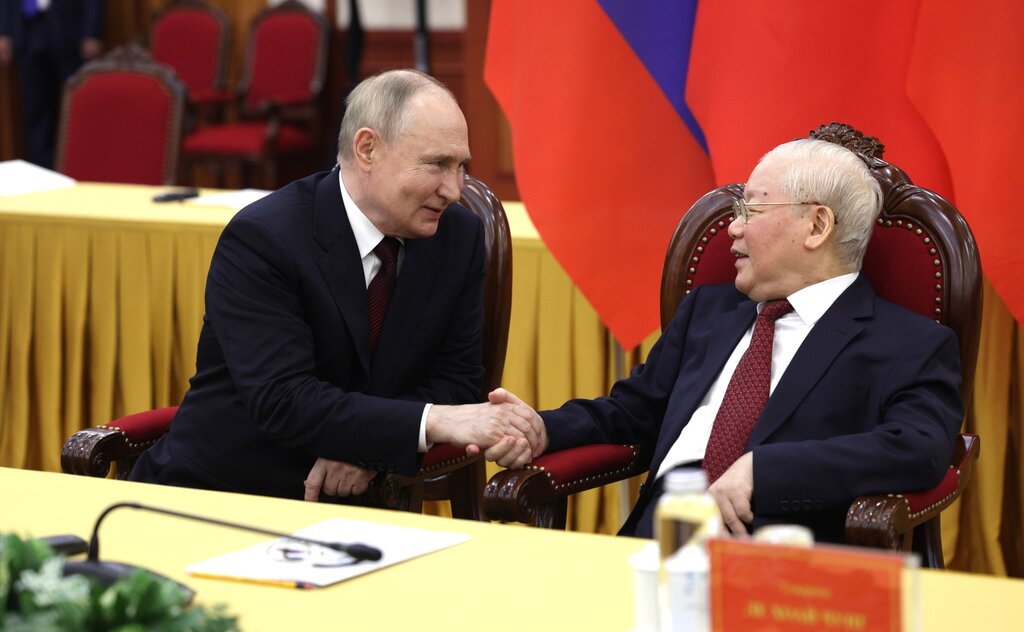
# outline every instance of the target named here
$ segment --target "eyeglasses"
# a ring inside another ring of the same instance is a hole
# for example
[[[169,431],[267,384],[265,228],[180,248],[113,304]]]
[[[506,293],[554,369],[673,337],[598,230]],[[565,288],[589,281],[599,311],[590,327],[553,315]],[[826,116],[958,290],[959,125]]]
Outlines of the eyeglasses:
[[[281,539],[270,544],[266,551],[268,556],[279,562],[298,563],[305,563],[317,568],[324,568],[346,566],[355,564],[361,561],[344,552],[312,543],[290,539]]]
[[[749,223],[750,214],[765,212],[750,208],[753,206],[791,206],[818,205],[821,203],[812,201],[806,202],[748,202],[741,198],[739,198],[733,201],[733,211],[735,216],[741,218],[744,224]]]

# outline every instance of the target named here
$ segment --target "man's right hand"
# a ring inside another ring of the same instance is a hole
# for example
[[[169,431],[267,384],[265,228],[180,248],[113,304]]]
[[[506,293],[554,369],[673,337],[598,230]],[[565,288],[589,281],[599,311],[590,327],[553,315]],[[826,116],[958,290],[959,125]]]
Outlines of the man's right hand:
[[[432,405],[427,421],[427,442],[443,442],[466,448],[467,454],[474,455],[486,450],[485,457],[497,461],[502,465],[511,464],[515,466],[524,464],[543,451],[546,446],[547,438],[543,422],[533,409],[523,403],[516,397],[503,389],[498,389],[489,394],[489,403],[457,406]]]

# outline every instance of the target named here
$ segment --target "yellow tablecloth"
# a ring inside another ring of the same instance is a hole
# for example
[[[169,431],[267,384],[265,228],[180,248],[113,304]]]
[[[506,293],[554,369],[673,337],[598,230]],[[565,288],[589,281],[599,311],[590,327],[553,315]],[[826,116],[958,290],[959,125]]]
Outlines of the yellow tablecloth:
[[[227,208],[180,203],[154,204],[150,199],[159,187],[82,183],[71,189],[0,198],[0,466],[59,471],[60,446],[73,432],[135,411],[178,403],[193,372],[207,267],[220,230],[235,212]],[[639,350],[617,359],[613,342],[597,315],[544,246],[521,204],[509,201],[506,205],[514,241],[513,308],[503,385],[540,409],[554,407],[573,397],[595,397],[606,393],[613,381],[646,353],[656,336],[652,335]],[[956,568],[1006,573],[1007,566],[1023,574],[1020,516],[1023,442],[1021,418],[1020,344],[1012,344],[1021,332],[993,292],[988,291],[986,301],[975,403],[967,427],[982,434],[983,455],[964,504],[971,509],[959,520],[955,509],[943,523],[947,560]],[[572,499],[570,529],[614,533],[621,521],[621,486],[613,485]]]
[[[0,530],[40,536],[70,533],[88,539],[99,512],[115,502],[136,502],[289,532],[335,517],[468,534],[468,542],[319,590],[307,591],[191,577],[183,571],[189,564],[267,541],[268,537],[137,510],[119,509],[109,515],[100,529],[101,559],[134,563],[166,575],[197,590],[198,604],[225,603],[246,631],[341,629],[352,630],[553,630],[624,631],[633,628],[633,581],[627,558],[643,546],[643,540],[480,523],[393,512],[141,484],[58,474],[0,468],[4,507]],[[921,630],[932,632],[971,630],[1018,631],[1024,618],[1024,581],[945,571],[920,572]]]

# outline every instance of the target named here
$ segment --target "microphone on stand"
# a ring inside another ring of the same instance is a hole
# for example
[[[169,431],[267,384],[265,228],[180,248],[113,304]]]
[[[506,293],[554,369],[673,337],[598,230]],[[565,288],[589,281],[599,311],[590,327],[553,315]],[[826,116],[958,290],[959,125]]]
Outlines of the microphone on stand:
[[[100,525],[106,516],[114,510],[123,507],[145,510],[186,519],[272,536],[323,547],[346,554],[358,561],[379,561],[382,557],[382,553],[379,549],[363,544],[349,544],[316,540],[281,532],[233,522],[131,502],[124,502],[111,505],[101,513],[96,522],[90,539],[87,559],[91,561],[98,561],[99,553],[99,542],[98,533]]]
[[[349,544],[316,540],[286,533],[238,523],[132,502],[121,502],[107,507],[98,517],[92,531],[85,561],[68,561],[65,566],[65,575],[79,574],[91,577],[98,580],[105,585],[111,584],[139,569],[140,567],[118,562],[100,562],[99,557],[99,528],[106,516],[116,509],[125,507],[158,513],[215,525],[257,533],[322,547],[349,555],[355,561],[379,561],[382,557],[382,553],[379,549],[363,544]],[[190,604],[196,592],[185,585],[147,569],[141,569],[155,576],[177,584],[187,594],[185,604]]]

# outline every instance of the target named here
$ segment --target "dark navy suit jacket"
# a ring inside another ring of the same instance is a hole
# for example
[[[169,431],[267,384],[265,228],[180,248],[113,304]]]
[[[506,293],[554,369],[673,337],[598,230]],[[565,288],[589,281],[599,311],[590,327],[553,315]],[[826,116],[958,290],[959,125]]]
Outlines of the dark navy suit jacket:
[[[44,33],[49,36],[51,42],[58,47],[57,53],[62,60],[69,65],[77,67],[80,62],[80,48],[82,40],[89,38],[99,39],[101,34],[103,7],[103,0],[52,0],[48,9],[40,15],[39,19],[45,23]],[[32,43],[26,40],[27,33],[22,13],[22,0],[0,0],[0,36],[11,36],[15,57],[20,56]]]
[[[302,498],[304,480],[318,455],[378,470],[412,475],[421,463],[417,449],[423,403],[452,404],[480,401],[483,375],[481,342],[484,241],[481,221],[456,203],[447,208],[433,237],[404,241],[404,257],[375,354],[369,354],[367,294],[362,264],[340,194],[337,170],[301,179],[242,210],[226,227],[215,250],[207,281],[205,318],[198,347],[196,373],[168,433],[144,453],[132,472],[132,479],[183,486]]]
[[[810,526],[819,541],[842,541],[844,516],[853,499],[863,494],[924,489],[937,484],[945,474],[964,412],[959,394],[960,374],[958,343],[952,331],[927,318],[878,298],[862,274],[833,304],[811,330],[773,392],[748,442],[754,462],[753,528],[772,523],[795,523]],[[617,383],[607,398],[570,401],[558,410],[543,412],[552,450],[589,443],[618,442],[643,444],[652,456],[650,470],[656,472],[668,450],[703,399],[735,347],[756,316],[756,305],[731,285],[698,287],[687,296],[645,363],[634,370],[630,377]],[[630,535],[639,516],[653,497],[651,483],[647,483],[622,532]]]

